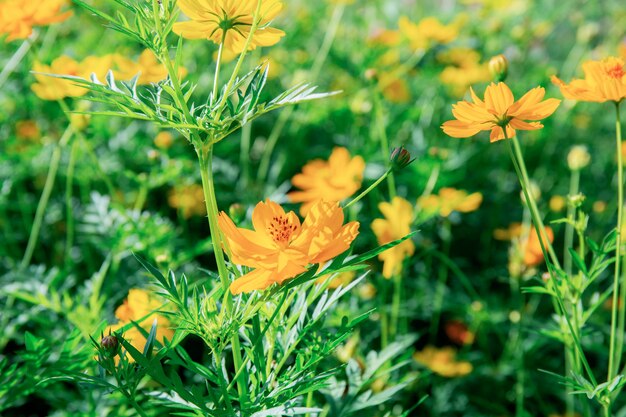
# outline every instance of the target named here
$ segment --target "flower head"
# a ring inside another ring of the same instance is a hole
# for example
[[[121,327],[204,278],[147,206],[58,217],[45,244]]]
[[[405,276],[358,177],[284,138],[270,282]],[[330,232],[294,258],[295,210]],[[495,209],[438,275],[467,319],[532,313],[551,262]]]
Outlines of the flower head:
[[[359,156],[352,157],[346,148],[336,147],[327,161],[319,159],[311,161],[304,166],[302,172],[292,177],[292,184],[302,190],[289,193],[288,196],[291,202],[303,202],[299,213],[305,217],[314,204],[321,200],[338,202],[353,195],[361,186],[365,164],[363,158]]]
[[[483,199],[482,194],[478,192],[470,194],[463,190],[459,190],[448,187],[443,187],[438,193],[420,197],[417,201],[417,205],[428,214],[438,214],[443,217],[447,217],[454,211],[466,213],[477,210],[481,204]]]
[[[60,9],[68,2],[65,0],[6,0],[0,3],[0,34],[8,34],[7,42],[18,39],[27,39],[32,33],[34,26],[43,26],[64,21],[72,15],[71,11],[64,12]]]
[[[168,204],[173,208],[179,210],[183,217],[187,219],[193,216],[201,216],[206,214],[206,206],[204,200],[204,195],[202,187],[196,184],[184,185],[171,189],[168,195]]]
[[[609,57],[600,61],[586,61],[582,66],[585,77],[582,79],[576,79],[567,84],[555,76],[552,76],[552,82],[560,87],[561,92],[565,98],[583,101],[600,102],[610,101],[619,102],[626,97],[626,69],[624,60],[616,57]]]
[[[132,322],[134,322],[146,331],[150,331],[153,322],[157,320],[156,340],[164,343],[165,338],[171,340],[174,333],[169,327],[170,323],[167,318],[154,311],[162,307],[162,303],[151,295],[148,291],[141,289],[131,289],[126,300],[115,310],[115,316],[120,320],[117,324],[110,326],[109,333],[118,330]],[[144,349],[147,341],[145,337],[139,329],[133,325],[133,326],[124,332],[124,339],[128,341],[134,347],[141,353]],[[134,361],[130,357],[129,361]]]
[[[414,360],[430,369],[433,372],[445,377],[460,377],[469,374],[473,369],[472,363],[465,361],[456,361],[456,350],[451,347],[438,348],[431,346],[427,346],[421,352],[416,352],[413,356]]]
[[[219,226],[224,236],[230,252],[232,262],[255,269],[236,280],[229,286],[233,294],[264,289],[274,283],[280,284],[307,270],[309,264],[322,264],[347,250],[358,233],[359,222],[351,222],[343,225],[344,217],[343,210],[335,203],[321,201],[314,205],[302,223],[293,211],[286,213],[281,206],[269,200],[257,204],[252,214],[253,230],[237,228],[230,218],[223,211],[219,217]]]
[[[384,219],[376,219],[372,222],[371,227],[377,238],[378,244],[383,245],[403,237],[410,233],[410,227],[414,218],[414,212],[412,204],[400,197],[395,197],[390,203],[386,202],[380,203],[378,207],[385,217]],[[402,269],[402,263],[406,257],[413,255],[415,248],[414,244],[409,238],[398,245],[389,249],[379,254],[378,258],[384,263],[383,268],[383,276],[388,279],[400,273]]]
[[[458,138],[464,138],[472,136],[484,130],[491,130],[491,143],[505,138],[503,128],[506,128],[506,136],[510,138],[515,135],[515,130],[535,130],[540,129],[544,126],[538,122],[552,114],[561,102],[557,99],[549,99],[543,100],[545,93],[544,87],[537,87],[529,91],[517,101],[514,101],[514,97],[510,89],[504,82],[496,84],[492,83],[486,88],[484,101],[479,98],[470,87],[470,91],[473,102],[461,101],[454,105],[452,112],[456,119],[445,122],[442,126],[443,131],[450,136]]]
[[[401,16],[398,23],[400,31],[409,41],[413,49],[425,49],[431,46],[432,43],[448,44],[457,38],[460,24],[460,20],[448,25],[444,25],[436,17],[427,17],[423,19],[416,24],[411,22],[407,17]]]
[[[234,53],[241,53],[245,47],[246,42],[249,35],[257,5],[257,0],[178,0],[178,6],[191,20],[173,24],[173,31],[184,38],[191,39],[208,39],[217,44],[223,43],[225,50]],[[285,33],[280,30],[268,26],[271,20],[275,18],[282,9],[283,3],[279,0],[261,0],[260,16],[260,23],[254,34],[249,47],[250,51],[258,46],[270,46],[276,44]]]

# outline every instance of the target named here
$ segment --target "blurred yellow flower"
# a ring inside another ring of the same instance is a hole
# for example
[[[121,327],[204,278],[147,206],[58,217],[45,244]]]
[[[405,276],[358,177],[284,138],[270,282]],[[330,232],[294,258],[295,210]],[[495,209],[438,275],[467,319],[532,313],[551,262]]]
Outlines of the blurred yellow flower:
[[[559,212],[563,210],[566,206],[566,200],[563,196],[555,195],[550,198],[549,203],[549,207],[551,211],[555,212]]]
[[[403,36],[409,40],[410,44],[413,49],[426,49],[430,47],[432,43],[446,44],[451,42],[457,38],[461,22],[458,20],[449,25],[444,25],[436,17],[427,17],[423,19],[416,24],[411,21],[407,17],[403,16],[398,20],[399,29]]]
[[[439,77],[442,82],[448,86],[454,95],[459,96],[463,96],[471,85],[491,80],[490,79],[490,72],[487,65],[480,62],[480,54],[475,50],[468,48],[454,48],[450,50],[440,54],[437,57],[440,61],[451,64],[445,67]]]
[[[160,131],[155,137],[153,141],[156,147],[160,148],[161,149],[167,149],[171,147],[173,143],[173,138],[172,134],[168,131]]]
[[[390,46],[395,46],[399,44],[402,40],[402,36],[400,32],[396,30],[381,29],[374,32],[368,39],[368,43],[373,46],[375,45]]]
[[[148,291],[141,289],[131,289],[128,294],[127,299],[115,310],[115,315],[119,322],[109,327],[107,333],[117,331],[126,325],[134,322],[149,333],[155,319],[157,322],[156,340],[163,344],[166,337],[169,341],[173,338],[174,332],[170,327],[170,321],[165,317],[155,312],[162,307],[162,303],[151,295]],[[134,347],[142,353],[147,341],[141,331],[133,325],[123,333],[124,338]],[[134,360],[129,356],[129,361],[134,362]]]
[[[173,208],[179,210],[184,218],[189,218],[193,216],[202,216],[206,214],[206,206],[204,200],[203,188],[199,185],[195,184],[184,185],[173,188],[168,194],[168,204]]]
[[[385,219],[376,219],[372,222],[371,227],[377,238],[378,244],[383,245],[403,237],[410,233],[410,227],[414,218],[414,212],[412,204],[400,197],[396,197],[389,203],[384,201],[378,205],[379,209],[384,214]],[[413,255],[415,248],[414,244],[409,238],[402,243],[379,254],[378,257],[384,263],[383,268],[383,276],[388,279],[401,273],[404,259],[409,256]]]
[[[129,80],[139,74],[138,85],[156,83],[167,78],[168,72],[165,66],[159,62],[157,58],[152,51],[145,49],[140,55],[137,61],[128,58],[120,54],[114,55],[114,62],[117,68],[115,72],[115,77],[124,80]],[[179,70],[179,77],[183,78],[187,73],[186,69],[181,67]]]
[[[342,272],[336,275],[331,281],[327,287],[331,289],[335,289],[340,286],[344,287],[348,284],[353,281],[356,276],[356,271],[348,271],[346,272]],[[330,278],[330,273],[319,278],[316,282],[319,284],[323,284],[326,280]]]
[[[237,1],[225,0],[178,0],[177,4],[180,8],[191,20],[174,24],[172,30],[177,34],[188,39],[208,39],[217,44],[223,43],[225,49],[233,53],[241,53],[245,47],[246,42],[249,35],[257,5],[257,0],[241,0]],[[281,0],[261,0],[260,15],[260,22],[250,43],[249,49],[253,50],[258,46],[270,46],[276,44],[285,33],[268,25],[279,13],[284,6]]]
[[[89,79],[91,74],[95,74],[99,79],[104,79],[105,75],[113,65],[113,55],[106,55],[101,57],[93,56],[88,57],[81,62],[79,62],[67,56],[62,56],[52,61],[51,65],[48,66],[36,61],[33,66],[34,75],[37,81],[31,88],[39,98],[46,100],[59,100],[66,97],[77,97],[85,95],[89,91],[73,82],[74,81],[49,76],[44,74],[66,75],[79,77],[85,79]]]
[[[536,266],[540,264],[544,261],[544,258],[539,238],[537,233],[534,227],[531,227],[527,241],[525,243],[524,258],[523,258],[525,266]],[[546,226],[545,229],[549,243],[550,242],[551,244],[554,240],[554,234],[552,230],[549,226]],[[544,239],[544,248],[546,244]]]
[[[269,200],[257,204],[252,214],[253,231],[237,227],[225,212],[220,213],[218,221],[230,253],[232,262],[255,269],[231,283],[230,289],[233,294],[265,289],[274,283],[280,284],[307,270],[307,266],[313,264],[322,264],[347,250],[358,234],[359,222],[349,222],[343,226],[344,216],[343,209],[335,202],[320,201],[312,207],[302,224],[294,212],[285,213],[283,207]]]
[[[353,195],[361,186],[365,164],[363,158],[359,156],[352,157],[347,149],[342,147],[335,147],[327,161],[319,159],[312,160],[304,166],[301,173],[295,175],[292,179],[292,184],[303,191],[295,191],[288,194],[289,201],[296,203],[301,202],[300,214],[306,216],[313,205],[321,200],[339,202]]]
[[[561,92],[565,98],[582,101],[601,102],[610,101],[619,102],[626,97],[626,73],[625,62],[621,58],[613,57],[609,57],[600,61],[587,61],[582,64],[583,71],[585,76],[584,79],[576,79],[567,84],[554,75],[552,77],[552,82],[560,87]]]
[[[407,82],[403,79],[396,76],[391,72],[384,72],[379,75],[378,82],[380,88],[381,88],[383,96],[392,103],[404,103],[408,102],[410,98],[410,94]]]
[[[62,7],[67,4],[67,0],[5,0],[0,3],[0,35],[7,34],[7,42],[18,39],[27,39],[32,33],[34,26],[44,26],[64,21],[72,15],[71,11],[61,12]]]
[[[470,194],[463,190],[459,190],[449,187],[441,188],[438,194],[432,194],[418,198],[417,204],[422,210],[428,214],[438,214],[443,217],[448,217],[454,211],[465,213],[477,210],[481,204],[483,199],[482,194],[478,192]]]
[[[516,135],[516,129],[523,130],[536,130],[544,127],[538,121],[552,114],[560,104],[560,100],[551,98],[543,101],[545,90],[541,87],[534,88],[528,92],[518,101],[514,101],[514,97],[510,89],[504,82],[496,84],[492,83],[486,88],[484,101],[479,98],[470,87],[470,91],[473,102],[461,101],[454,105],[452,112],[456,119],[445,122],[442,126],[443,131],[451,137],[462,138],[473,136],[483,130],[491,130],[490,141],[494,142],[505,138],[503,127],[506,127],[507,136],[510,138]]]
[[[416,352],[413,356],[414,360],[430,369],[433,372],[445,377],[459,377],[464,376],[472,372],[473,368],[472,363],[465,361],[456,361],[456,349],[449,347],[437,348],[433,346],[427,346],[422,351]]]
[[[607,205],[606,202],[602,201],[595,201],[592,206],[592,210],[596,213],[603,213],[606,209]]]

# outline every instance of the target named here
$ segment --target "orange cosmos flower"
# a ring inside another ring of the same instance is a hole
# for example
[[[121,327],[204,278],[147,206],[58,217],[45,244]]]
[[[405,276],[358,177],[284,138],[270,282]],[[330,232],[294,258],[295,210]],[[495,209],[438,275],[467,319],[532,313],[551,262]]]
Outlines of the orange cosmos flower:
[[[586,61],[582,66],[585,75],[584,79],[576,79],[567,84],[555,76],[552,76],[552,82],[560,87],[561,92],[565,98],[583,101],[600,102],[610,101],[619,102],[626,97],[626,72],[624,60],[616,57],[609,57],[601,61]]]
[[[307,266],[313,264],[322,264],[347,250],[358,234],[359,222],[351,222],[343,226],[344,216],[342,208],[335,202],[321,201],[313,205],[303,223],[299,219],[293,211],[286,213],[282,207],[268,199],[257,204],[252,215],[253,231],[236,227],[226,213],[222,212],[219,217],[219,226],[226,239],[231,255],[231,261],[255,269],[232,282],[230,289],[233,294],[265,289],[275,282],[279,284],[307,270]]]
[[[8,34],[7,42],[18,39],[26,39],[32,34],[33,26],[42,26],[64,21],[73,14],[71,11],[61,12],[61,8],[68,2],[65,0],[6,0],[0,3],[0,34]]]
[[[328,161],[317,159],[309,162],[303,168],[302,173],[295,175],[292,179],[292,184],[302,190],[289,193],[288,196],[291,202],[303,202],[299,213],[303,216],[307,215],[311,207],[317,202],[321,200],[338,202],[353,195],[361,186],[365,164],[363,158],[359,156],[352,157],[346,148],[335,147]]]
[[[536,266],[540,264],[544,261],[544,257],[538,235],[534,227],[530,229],[528,238],[526,242],[523,261],[526,266]],[[547,236],[548,241],[551,243],[554,241],[554,234],[552,229],[548,226],[546,226],[545,229]],[[547,245],[544,239],[543,243],[545,248]]]
[[[173,32],[187,39],[208,39],[217,44],[223,43],[226,51],[237,54],[243,52],[253,21],[253,17],[257,7],[257,0],[205,0],[201,1],[193,0],[178,0],[178,6],[192,20],[184,22],[178,22],[173,25]],[[267,25],[282,11],[283,3],[279,0],[261,0],[260,16],[260,23],[253,36],[249,49],[254,49],[258,46],[270,46],[276,44],[286,33]]]
[[[484,101],[479,98],[470,87],[470,91],[473,102],[461,101],[454,105],[452,112],[456,119],[445,122],[442,126],[443,131],[451,137],[466,138],[485,130],[491,130],[490,141],[494,142],[505,138],[503,127],[506,127],[506,133],[509,138],[514,137],[516,129],[523,130],[537,130],[544,126],[537,121],[550,116],[556,109],[561,101],[557,99],[549,99],[542,101],[545,91],[543,87],[537,87],[529,91],[519,101],[514,101],[514,97],[510,89],[504,82],[496,84],[490,84],[485,91]]]

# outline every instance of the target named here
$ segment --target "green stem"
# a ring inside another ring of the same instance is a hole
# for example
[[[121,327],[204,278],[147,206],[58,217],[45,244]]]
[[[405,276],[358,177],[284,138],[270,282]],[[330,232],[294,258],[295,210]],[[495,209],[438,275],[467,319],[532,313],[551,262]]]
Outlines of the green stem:
[[[262,0],[257,0],[256,8],[252,20],[252,24],[246,42],[233,71],[226,86],[224,95],[221,99],[215,113],[215,120],[219,122],[223,109],[224,109],[232,87],[238,75],[246,55],[250,47],[254,35],[259,25],[261,19],[259,17],[261,9]]]
[[[574,232],[574,224],[566,223],[564,242],[564,265],[565,271],[568,275],[572,275],[572,258],[568,248],[573,248]],[[569,198],[577,194],[578,195],[580,179],[580,170],[573,170],[570,177]],[[575,222],[576,209],[574,205],[568,203],[567,214],[567,219],[570,221]]]
[[[527,173],[519,145],[515,137],[509,140],[505,129],[503,129],[509,152],[528,205],[538,237],[546,236],[545,229],[533,197],[529,193],[530,182]],[[568,316],[560,290],[557,286],[556,282],[552,282],[553,289],[555,296],[553,300],[555,299],[557,303],[555,311],[564,318],[574,342],[575,347],[579,354],[586,372],[593,385],[597,385],[596,379],[586,358],[579,338]],[[539,243],[551,276],[551,280],[556,280],[557,276],[554,270],[555,267],[561,269],[553,249],[549,241],[539,238]],[[548,245],[550,257],[549,257],[545,245]],[[512,141],[515,146],[515,151],[510,143]]]
[[[219,214],[216,201],[213,178],[212,167],[212,157],[213,145],[209,145],[197,150],[200,166],[203,190],[210,230],[212,244],[219,274],[224,292],[228,292],[230,282],[223,251],[222,246],[218,223],[218,218]]]
[[[385,160],[389,161],[390,153],[389,141],[387,136],[382,105],[380,98],[378,94],[376,94],[375,104],[376,108],[375,114],[376,116],[375,121],[379,136],[381,144],[381,148],[383,156]],[[395,180],[393,172],[391,172],[387,178],[388,183],[390,200],[396,197],[397,194]]]
[[[223,50],[223,46],[225,38],[226,32],[223,31],[222,39],[219,45],[216,63],[214,78],[212,94],[210,102],[212,106],[217,99],[218,89],[218,85],[221,63]]]
[[[364,191],[344,206],[344,210],[347,209],[356,203],[364,197],[381,183],[392,171],[393,170],[389,169],[371,185]]]
[[[621,255],[621,243],[623,208],[624,201],[623,190],[623,169],[620,112],[619,102],[615,104],[616,112],[616,143],[618,196],[615,257],[615,266],[613,286],[613,292],[611,316],[611,326],[609,358],[608,377],[608,381],[612,381],[616,375],[617,370],[620,366],[622,350],[622,346],[624,341],[624,318],[625,306],[618,301]],[[621,290],[621,300],[626,300],[626,284],[622,281]],[[620,311],[619,324],[617,320],[618,307]],[[620,324],[619,331],[619,336],[617,337],[617,329]]]
[[[25,270],[31,262],[34,250],[37,244],[45,212],[49,201],[60,162],[62,151],[70,140],[74,132],[71,123],[66,129],[52,153],[48,172],[45,184],[37,207],[34,221],[31,230],[26,250],[20,265],[20,270]]]
[[[525,164],[519,143],[516,137],[511,138],[510,141],[506,138],[506,129],[503,129],[507,143],[512,141],[518,166],[522,176],[524,193],[530,209],[533,222],[538,230],[536,230],[540,243],[546,247],[552,262],[559,270],[561,267],[552,245],[547,237],[545,227],[541,219],[535,200],[530,194],[530,181]]]
[[[1,88],[29,51],[36,40],[38,36],[38,32],[34,32],[32,36],[25,40],[24,41],[17,50],[3,67],[2,71],[0,74],[0,88]]]
[[[72,261],[71,252],[73,246],[74,230],[74,220],[72,200],[75,165],[79,146],[79,141],[75,139],[72,143],[68,165],[66,179],[65,201],[66,205],[66,231],[65,254],[65,266],[68,268]]]
[[[393,283],[394,284],[393,288],[391,316],[391,323],[389,331],[392,339],[395,339],[398,333],[400,326],[400,308],[402,300],[402,274],[398,273],[392,277]]]
[[[431,322],[429,334],[430,334],[430,343],[433,344],[435,340],[441,317],[444,296],[445,284],[447,280],[449,268],[445,264],[441,263],[439,266],[438,276],[433,305],[433,316]],[[451,244],[451,222],[445,217],[443,225],[443,248],[444,256],[448,258]]]

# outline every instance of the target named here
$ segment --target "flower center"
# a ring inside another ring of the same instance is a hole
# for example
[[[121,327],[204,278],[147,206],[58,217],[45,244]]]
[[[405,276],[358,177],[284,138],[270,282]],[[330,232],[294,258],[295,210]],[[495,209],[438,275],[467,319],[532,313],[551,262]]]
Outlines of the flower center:
[[[284,244],[288,243],[290,239],[292,234],[296,231],[297,225],[295,224],[291,224],[288,218],[281,216],[276,216],[272,218],[272,219],[267,228],[268,233],[270,234],[275,242],[280,244]]]
[[[611,59],[606,62],[605,71],[608,76],[615,79],[620,79],[626,75],[626,72],[624,68],[624,62],[618,59]]]

